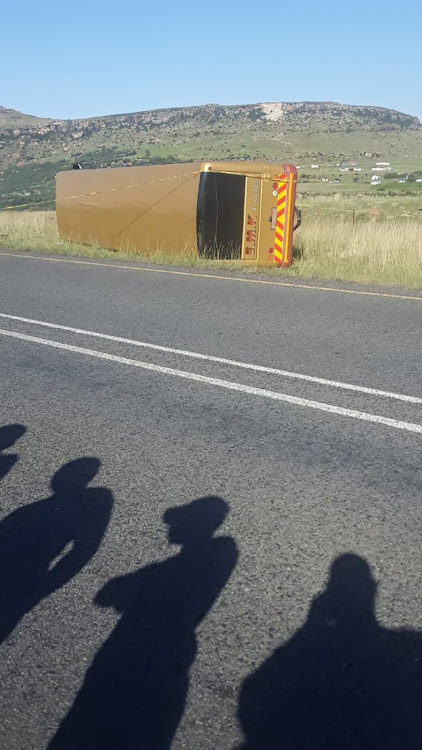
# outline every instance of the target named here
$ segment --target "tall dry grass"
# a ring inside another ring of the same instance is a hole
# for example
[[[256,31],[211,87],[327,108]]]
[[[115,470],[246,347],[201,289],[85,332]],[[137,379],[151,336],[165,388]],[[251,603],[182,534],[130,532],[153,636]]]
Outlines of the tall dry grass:
[[[0,247],[5,248],[25,250],[54,251],[63,244],[58,236],[56,220],[54,211],[30,212],[8,211],[0,211]]]
[[[142,254],[135,249],[128,247],[116,252],[95,244],[89,246],[73,242],[62,240],[58,234],[55,211],[28,212],[8,211],[0,212],[0,248],[8,249],[36,251],[47,253],[81,256],[97,258],[123,259],[146,258],[151,262],[176,265],[196,265],[199,261],[194,248],[186,248],[176,253],[170,253],[164,249],[156,249],[152,251],[146,247]]]
[[[272,268],[271,273],[326,279],[422,288],[422,222],[419,218],[372,221],[368,219],[358,219],[353,226],[350,214],[305,213],[302,225],[295,235],[294,260],[292,267],[282,271]],[[246,268],[241,262],[223,262],[198,259],[193,248],[186,248],[183,252],[172,253],[163,249],[153,252],[137,253],[130,249],[116,253],[98,246],[85,246],[62,241],[58,235],[54,212],[0,212],[0,247],[4,249],[30,250],[60,254],[82,255],[91,257],[131,259],[138,258],[162,264],[197,266],[204,268]],[[256,270],[255,266],[247,266],[247,270]]]
[[[358,221],[353,225],[350,218],[327,216],[315,216],[304,222],[295,237],[295,268],[298,274],[323,278],[337,279],[369,283],[378,283],[422,288],[422,221],[415,219],[407,220],[391,219],[387,221]]]

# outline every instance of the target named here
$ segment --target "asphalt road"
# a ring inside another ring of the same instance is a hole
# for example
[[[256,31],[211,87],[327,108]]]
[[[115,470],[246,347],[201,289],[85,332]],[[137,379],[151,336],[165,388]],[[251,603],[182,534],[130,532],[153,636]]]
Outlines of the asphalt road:
[[[259,279],[166,271],[107,263],[73,262],[2,253],[0,259],[1,428],[0,433],[0,640],[0,746],[5,750],[80,748],[140,749],[357,750],[415,750],[421,747],[422,649],[422,422],[421,353],[422,295],[391,290],[327,289],[297,284],[262,284]]]

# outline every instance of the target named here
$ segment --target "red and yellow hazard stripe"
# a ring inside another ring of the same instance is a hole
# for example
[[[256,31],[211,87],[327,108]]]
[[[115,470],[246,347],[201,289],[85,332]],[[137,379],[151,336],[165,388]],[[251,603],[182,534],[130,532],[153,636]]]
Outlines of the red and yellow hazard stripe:
[[[280,175],[280,182],[278,183],[277,196],[277,208],[274,247],[274,261],[280,265],[285,262],[284,253],[285,226],[286,210],[286,204],[288,184],[285,174]]]

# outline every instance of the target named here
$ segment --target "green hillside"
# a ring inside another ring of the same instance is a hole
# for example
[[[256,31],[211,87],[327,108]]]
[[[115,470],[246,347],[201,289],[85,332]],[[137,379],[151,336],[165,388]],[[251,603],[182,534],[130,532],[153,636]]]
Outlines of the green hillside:
[[[54,194],[54,176],[58,170],[69,168],[76,159],[87,167],[148,164],[153,163],[210,159],[254,159],[278,161],[292,161],[300,166],[300,189],[306,192],[371,191],[370,176],[377,161],[389,162],[393,171],[406,174],[422,169],[422,125],[416,117],[380,107],[342,105],[331,102],[302,102],[298,103],[276,103],[233,106],[209,105],[107,116],[81,120],[43,120],[0,107],[0,205],[17,205],[24,202],[34,203],[50,199]],[[355,161],[358,168],[339,172],[342,161]],[[390,179],[389,190],[395,190],[395,182]]]

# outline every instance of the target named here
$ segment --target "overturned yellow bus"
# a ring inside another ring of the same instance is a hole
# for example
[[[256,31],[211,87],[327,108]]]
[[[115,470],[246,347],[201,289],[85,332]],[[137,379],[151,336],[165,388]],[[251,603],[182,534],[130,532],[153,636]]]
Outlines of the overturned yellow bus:
[[[56,181],[56,210],[59,233],[62,238],[87,244],[98,244],[113,249],[126,249],[150,253],[164,248],[169,252],[195,248],[200,256],[210,258],[234,259],[261,264],[291,265],[293,232],[300,222],[295,220],[295,206],[297,175],[295,165],[251,162],[204,162],[155,166],[96,169],[75,169],[58,173]]]

